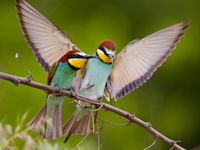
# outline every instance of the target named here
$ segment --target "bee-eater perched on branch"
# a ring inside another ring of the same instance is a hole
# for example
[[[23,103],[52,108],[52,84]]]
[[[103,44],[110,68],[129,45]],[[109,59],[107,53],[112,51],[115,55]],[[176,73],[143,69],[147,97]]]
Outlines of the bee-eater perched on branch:
[[[84,96],[88,97],[92,99],[96,99],[100,101],[102,98],[107,79],[109,75],[112,68],[112,64],[115,54],[115,46],[113,42],[106,40],[108,41],[103,41],[98,47],[96,53],[93,55],[99,57],[89,60],[88,61],[86,65],[77,75],[74,83],[72,87],[76,90],[75,91]],[[82,108],[78,105],[75,111],[70,118],[64,125],[63,128],[63,132],[64,134],[68,134],[68,136],[65,141],[73,134],[89,134],[90,132],[90,122],[92,113],[89,111],[87,111]],[[89,108],[90,108],[90,105],[84,102],[79,101],[79,103],[82,107]]]
[[[55,139],[63,135],[62,128],[62,112],[63,96],[55,93],[51,93],[53,94],[47,94],[47,100],[45,104],[39,112],[27,125],[30,128],[44,136],[45,138],[50,139]],[[59,61],[54,63],[50,69],[48,77],[48,85],[55,86],[61,89],[67,89],[69,90],[72,84],[74,78],[78,69],[79,69],[86,63],[87,59],[92,58],[94,58],[94,56],[86,55],[85,53],[81,52],[78,50],[74,50],[67,52]],[[50,118],[50,125],[46,125],[42,122],[45,122],[45,119],[47,119]],[[41,125],[45,125],[45,131],[41,132]]]
[[[65,59],[68,65],[68,69],[83,68],[77,73],[72,86],[72,90],[84,96],[95,99],[98,101],[102,99],[103,95],[109,100],[113,98],[116,100],[127,94],[148,80],[156,70],[166,59],[170,55],[172,50],[175,48],[177,43],[184,34],[182,31],[188,27],[185,25],[188,21],[181,22],[156,32],[144,38],[135,40],[131,42],[115,57],[115,50],[116,48],[113,42],[108,40],[102,42],[98,47],[94,55],[94,58],[87,61],[84,55],[78,52],[69,55],[69,50],[79,50],[77,46],[74,45],[68,34],[54,26],[51,22],[28,3],[24,0],[16,0],[17,4],[18,16],[26,39],[35,54],[36,58],[46,71],[50,71],[48,83],[63,88],[61,82],[68,82],[67,77],[65,81],[60,78],[58,70],[59,66],[63,63],[62,59],[65,55]],[[62,132],[68,135],[67,139],[72,134],[90,134],[90,126],[91,112],[83,109],[77,104],[77,108],[70,118],[64,125],[62,131],[60,127],[56,130],[55,129],[56,134],[51,131],[44,135],[48,138],[56,138],[60,136]],[[58,105],[55,101],[49,103],[50,106],[45,115],[51,116],[55,109],[53,108],[62,103],[62,99]],[[61,98],[55,94],[49,94],[47,100],[47,105],[43,107],[48,107],[48,99],[57,99]],[[78,103],[83,107],[90,108],[89,104],[82,102]],[[77,63],[77,58],[82,59],[81,63]],[[61,125],[60,121],[55,121],[55,123]],[[74,59],[71,58],[73,54]],[[63,87],[66,89],[69,87]]]
[[[184,21],[171,26],[156,32],[141,39],[137,39],[131,42],[115,57],[115,46],[113,42],[108,40],[102,42],[98,47],[95,54],[98,57],[87,61],[86,67],[83,67],[76,77],[75,81],[73,86],[79,94],[86,96],[93,99],[101,100],[104,95],[108,101],[110,98],[114,98],[116,100],[122,97],[141,85],[149,79],[156,70],[166,59],[170,55],[172,50],[175,49],[177,43],[184,34],[182,30],[186,29],[188,26],[184,25],[189,21]],[[63,133],[68,135],[65,141],[67,141],[71,134],[89,134],[90,130],[89,123],[90,125],[91,112],[86,111],[81,108],[78,105],[76,110],[67,122],[63,125]],[[82,107],[88,108],[90,105],[83,102],[79,102]]]
[[[82,68],[89,58],[94,58],[94,56],[87,55],[79,50],[73,43],[69,36],[64,32],[55,26],[46,18],[34,8],[30,4],[24,0],[16,0],[17,4],[18,15],[23,31],[25,38],[35,54],[35,56],[44,69],[49,72],[48,79],[48,85],[55,86],[61,89],[70,89],[72,83],[77,71]],[[34,130],[48,139],[55,139],[63,135],[62,128],[62,110],[63,96],[54,93],[52,94],[47,94],[47,100],[45,104],[39,112],[27,125],[30,128]],[[50,125],[45,124],[43,120],[50,118]],[[43,132],[40,124],[45,125],[45,129]]]

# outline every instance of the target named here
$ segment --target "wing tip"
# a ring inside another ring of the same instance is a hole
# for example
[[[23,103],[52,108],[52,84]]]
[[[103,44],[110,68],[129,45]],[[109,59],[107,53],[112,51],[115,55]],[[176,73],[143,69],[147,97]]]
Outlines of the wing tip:
[[[180,23],[182,27],[181,30],[182,31],[190,27],[189,25],[185,25],[187,24],[191,21],[188,19]]]
[[[189,25],[184,25],[190,22],[189,18],[188,20],[186,20],[180,23],[182,28],[180,29],[180,33],[177,35],[172,44],[169,50],[170,52],[170,50],[174,50],[176,48],[176,44],[179,42],[181,37],[185,35],[184,31],[183,33],[182,31],[190,27]]]
[[[187,20],[183,21],[183,24],[186,24],[190,22],[190,19],[185,19]]]
[[[15,0],[16,3],[18,3],[22,0]]]

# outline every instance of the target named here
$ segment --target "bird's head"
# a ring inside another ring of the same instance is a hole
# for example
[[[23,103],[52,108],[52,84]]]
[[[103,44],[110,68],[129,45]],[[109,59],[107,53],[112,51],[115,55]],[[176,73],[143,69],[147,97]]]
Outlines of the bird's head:
[[[100,45],[98,47],[96,53],[97,55],[100,59],[101,60],[105,63],[109,63],[107,64],[113,63],[113,61],[115,56],[115,52],[116,48],[114,42],[113,42],[109,40],[105,40],[103,41],[102,41]]]
[[[96,58],[96,56],[90,55],[84,54],[86,53],[79,51],[81,50],[72,50],[68,52],[63,56],[61,58],[59,61],[60,62],[68,62],[68,63],[72,68],[77,70],[82,68],[87,61],[88,59],[92,58]]]

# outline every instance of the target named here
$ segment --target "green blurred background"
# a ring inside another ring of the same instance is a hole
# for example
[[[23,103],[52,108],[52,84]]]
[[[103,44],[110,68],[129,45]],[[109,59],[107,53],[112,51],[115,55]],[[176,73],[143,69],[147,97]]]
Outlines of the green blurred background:
[[[100,42],[105,39],[113,40],[116,44],[118,53],[128,42],[134,39],[142,37],[163,28],[187,19],[191,19],[190,28],[186,30],[186,34],[166,62],[157,71],[150,80],[141,87],[113,104],[117,107],[136,114],[139,118],[152,123],[153,127],[168,137],[176,140],[180,138],[182,146],[188,149],[194,149],[200,146],[200,86],[200,66],[199,34],[200,18],[200,0],[194,0],[187,1],[177,0],[94,0],[36,0],[28,1],[51,21],[59,27],[65,30],[71,37],[76,45],[86,53],[92,54]],[[20,28],[16,14],[15,4],[13,0],[0,0],[0,71],[20,76],[28,76],[26,72],[15,57],[17,52],[21,55],[23,62],[33,75],[37,82],[46,83],[47,74],[34,58],[30,48],[28,48]],[[41,107],[45,101],[45,93],[40,90],[21,85],[18,87],[7,81],[0,80],[0,121],[11,124],[15,127],[17,115],[29,112],[27,120],[30,120]],[[144,148],[152,143],[153,137],[141,127],[135,124],[128,126],[113,126],[105,124],[101,136],[103,147],[102,149],[108,150],[112,149],[119,150],[139,150]],[[101,111],[101,117],[108,121],[120,123],[126,122],[118,116],[109,112]],[[66,98],[63,115],[64,120],[69,117],[75,107],[75,104],[69,104],[70,99]],[[95,134],[86,140],[83,144],[86,150],[89,142],[96,150],[97,138]],[[169,149],[169,146],[159,140],[151,150],[162,150]],[[72,146],[76,145],[81,138],[80,136],[72,136],[67,145]],[[63,141],[63,137],[58,141]]]

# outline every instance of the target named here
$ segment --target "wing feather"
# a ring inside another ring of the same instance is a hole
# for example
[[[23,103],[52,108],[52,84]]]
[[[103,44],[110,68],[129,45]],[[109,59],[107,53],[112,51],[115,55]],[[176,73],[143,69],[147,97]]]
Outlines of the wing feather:
[[[52,84],[51,83],[51,81],[56,70],[59,64],[58,62],[54,62],[50,68],[48,75],[47,82],[48,85]]]
[[[36,58],[46,71],[49,71],[51,65],[55,62],[59,60],[64,54],[70,50],[77,49],[78,49],[73,43],[70,38],[68,34],[54,26],[50,21],[34,8],[27,2],[24,0],[16,0],[16,4],[17,3],[16,7],[18,11],[18,17],[26,40],[31,48],[32,48]]]
[[[142,39],[131,42],[117,55],[114,61],[113,67],[108,81],[106,89],[105,88],[106,96],[108,91],[115,100],[127,94],[136,88],[141,85],[149,79],[157,68],[162,64],[171,53],[171,51],[175,48],[176,44],[184,34],[182,30],[186,29],[188,26],[184,25],[189,21],[185,21],[171,26],[154,33]]]

